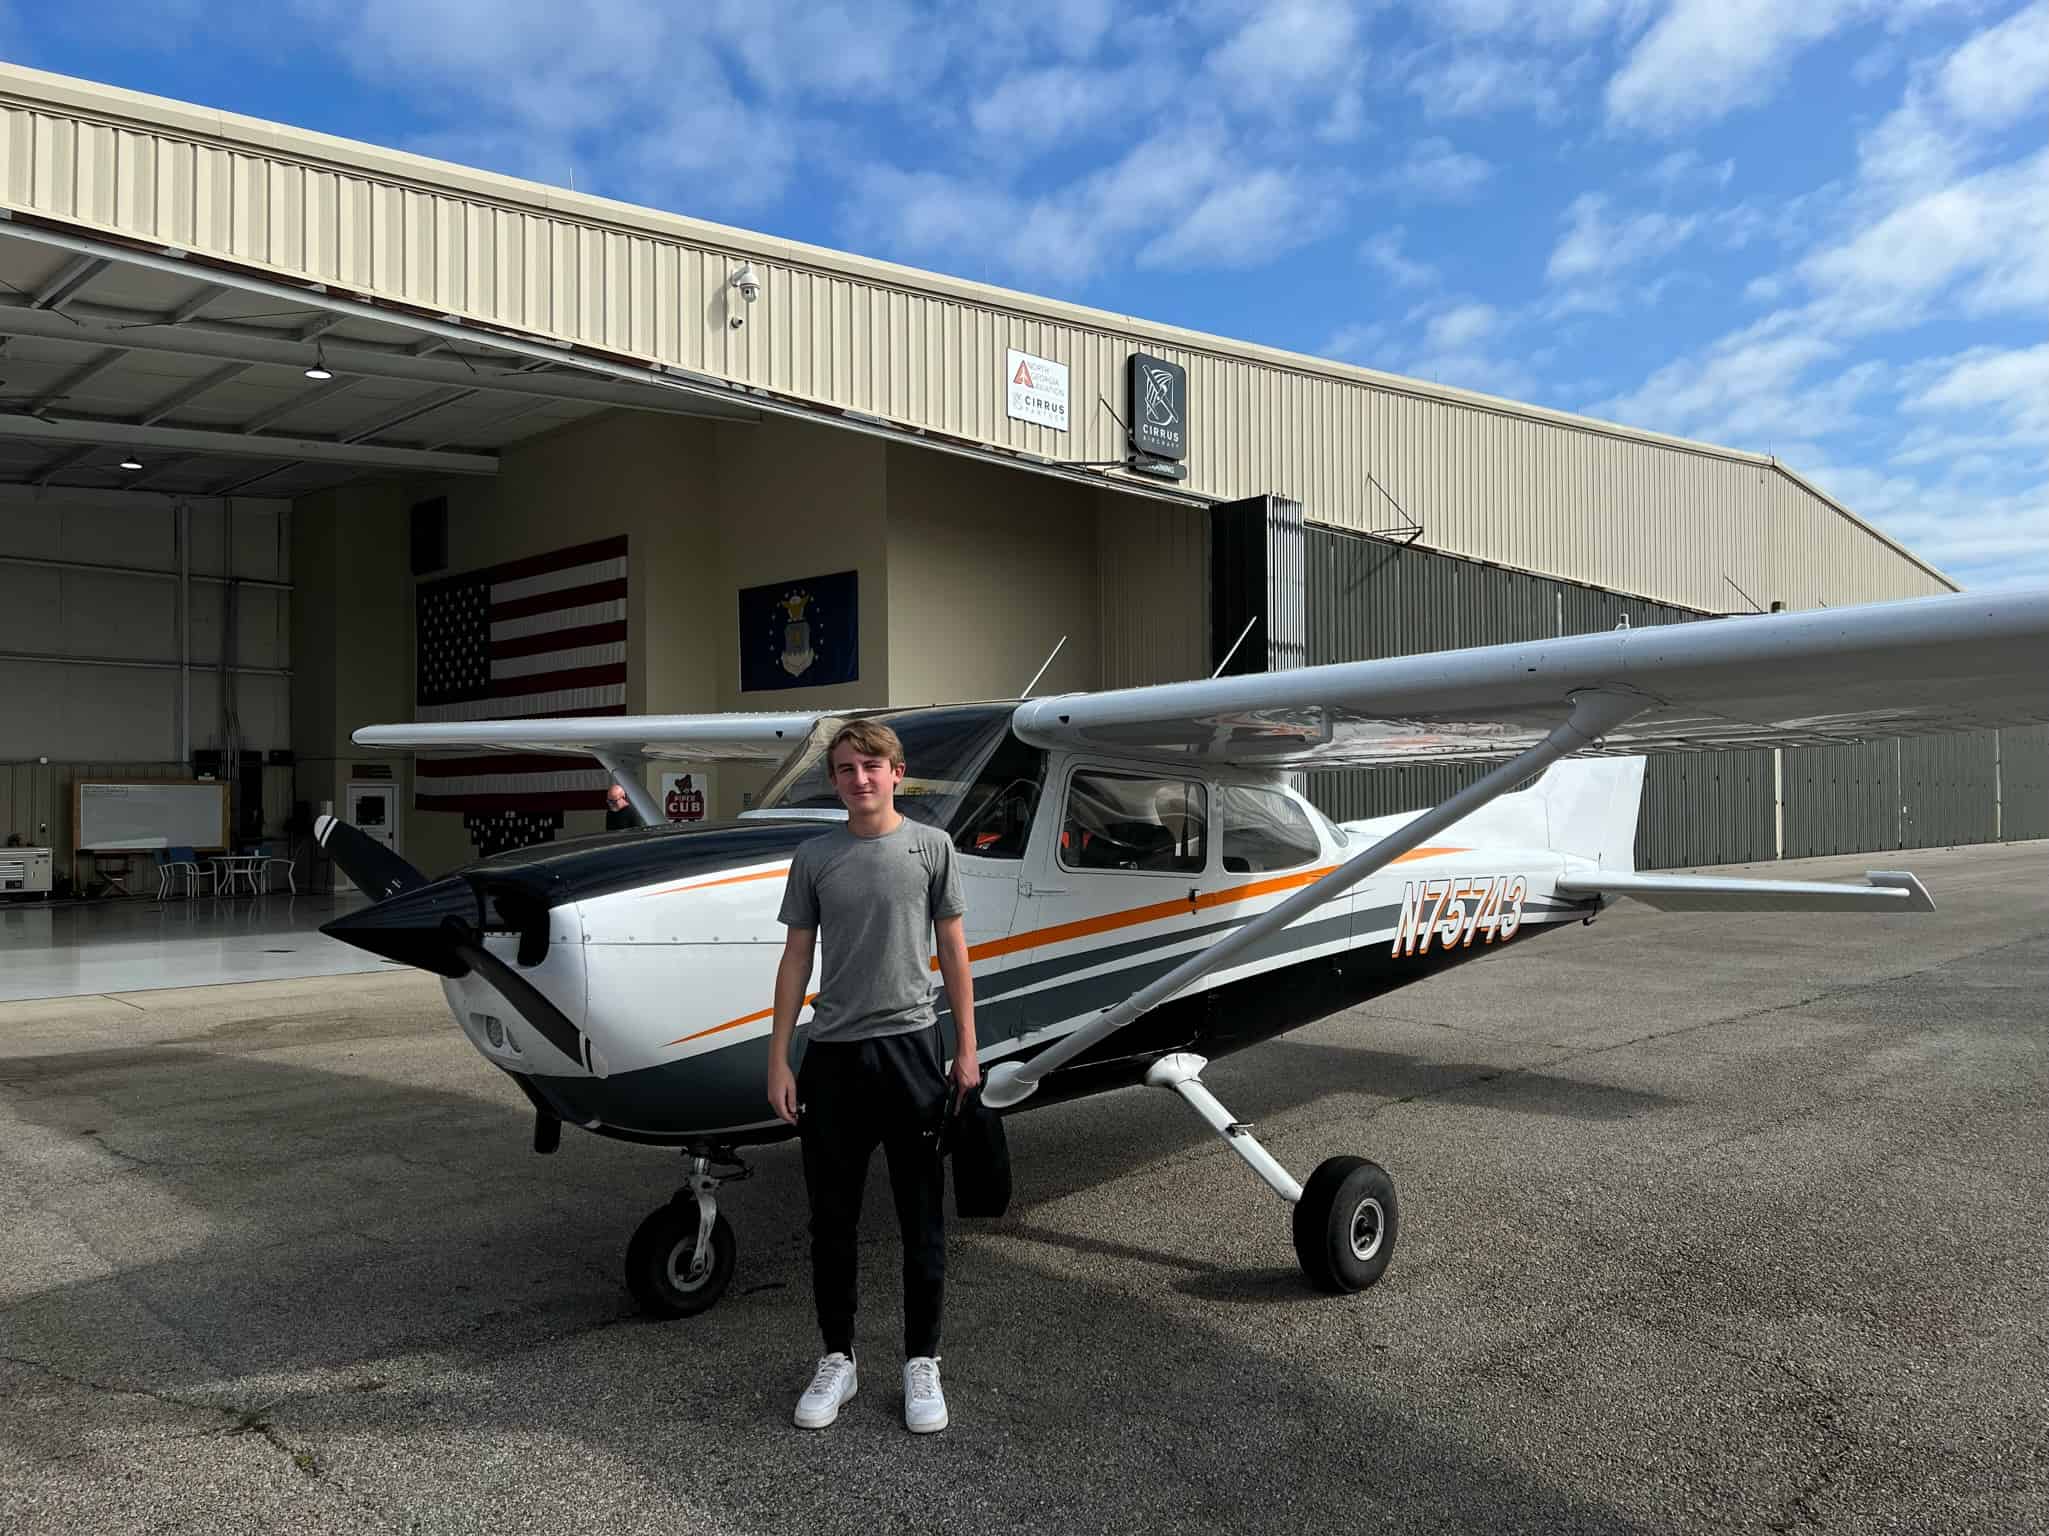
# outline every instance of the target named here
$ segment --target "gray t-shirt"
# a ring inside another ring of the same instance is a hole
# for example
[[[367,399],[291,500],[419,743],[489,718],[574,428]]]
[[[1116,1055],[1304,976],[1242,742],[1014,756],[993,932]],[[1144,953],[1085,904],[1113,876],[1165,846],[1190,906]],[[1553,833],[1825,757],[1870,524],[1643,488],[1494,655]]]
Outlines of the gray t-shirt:
[[[934,920],[963,915],[965,906],[951,842],[944,832],[906,817],[892,833],[865,839],[844,826],[800,844],[793,858],[778,919],[787,927],[820,931],[822,966],[809,1036],[812,1041],[846,1041],[883,1037],[933,1026],[935,990],[931,968]]]

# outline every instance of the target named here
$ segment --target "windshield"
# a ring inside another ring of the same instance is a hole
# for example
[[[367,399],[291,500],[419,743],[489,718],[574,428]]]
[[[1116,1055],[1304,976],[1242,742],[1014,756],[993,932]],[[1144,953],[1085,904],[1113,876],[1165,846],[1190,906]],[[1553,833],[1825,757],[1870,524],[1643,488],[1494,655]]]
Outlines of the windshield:
[[[896,807],[902,815],[949,830],[964,798],[973,786],[982,764],[1007,735],[1014,704],[967,706],[885,713],[871,716],[895,730],[903,744],[907,771],[896,792]],[[780,810],[841,808],[825,756],[832,738],[851,717],[825,716],[814,723],[805,742],[765,790],[759,808]]]

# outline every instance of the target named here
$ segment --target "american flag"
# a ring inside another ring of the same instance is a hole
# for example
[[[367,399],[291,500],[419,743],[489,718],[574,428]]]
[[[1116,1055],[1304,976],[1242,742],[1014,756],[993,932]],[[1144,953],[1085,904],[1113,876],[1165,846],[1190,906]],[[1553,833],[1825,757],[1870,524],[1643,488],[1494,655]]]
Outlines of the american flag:
[[[427,723],[623,714],[626,707],[627,539],[623,536],[571,547],[424,584],[416,592],[416,718]],[[565,810],[603,809],[609,776],[585,755],[499,754],[422,758],[417,762],[416,809],[463,812],[473,839],[487,852],[549,838]]]

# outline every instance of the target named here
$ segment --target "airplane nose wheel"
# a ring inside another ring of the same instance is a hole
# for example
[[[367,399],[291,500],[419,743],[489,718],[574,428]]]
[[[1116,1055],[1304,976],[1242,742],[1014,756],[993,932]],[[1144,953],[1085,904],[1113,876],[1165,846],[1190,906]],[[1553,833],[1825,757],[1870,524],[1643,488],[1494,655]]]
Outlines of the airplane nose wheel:
[[[638,1227],[628,1245],[625,1266],[627,1287],[644,1314],[664,1320],[701,1314],[719,1301],[731,1283],[737,1247],[730,1224],[716,1209],[716,1191],[724,1179],[711,1173],[709,1154],[692,1153],[690,1182],[667,1204],[652,1212]],[[745,1177],[744,1171],[726,1177]]]
[[[1356,1292],[1375,1284],[1391,1261],[1398,1229],[1398,1210],[1393,1182],[1384,1168],[1365,1158],[1342,1156],[1329,1158],[1315,1169],[1292,1211],[1293,1242],[1306,1278],[1319,1289],[1335,1293]]]

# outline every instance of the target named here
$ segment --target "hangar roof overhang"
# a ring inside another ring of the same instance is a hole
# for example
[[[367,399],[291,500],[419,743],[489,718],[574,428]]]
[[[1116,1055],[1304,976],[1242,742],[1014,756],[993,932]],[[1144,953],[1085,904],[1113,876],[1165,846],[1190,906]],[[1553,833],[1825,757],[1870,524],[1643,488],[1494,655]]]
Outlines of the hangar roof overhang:
[[[791,416],[1136,494],[1205,507],[1213,497],[1102,472],[1117,467],[1050,460],[574,343],[501,329],[317,282],[295,280],[174,247],[139,245],[14,210],[0,209],[0,483],[150,491],[172,495],[297,497],[379,473],[495,476],[503,448],[612,407],[748,423],[766,415]]]

